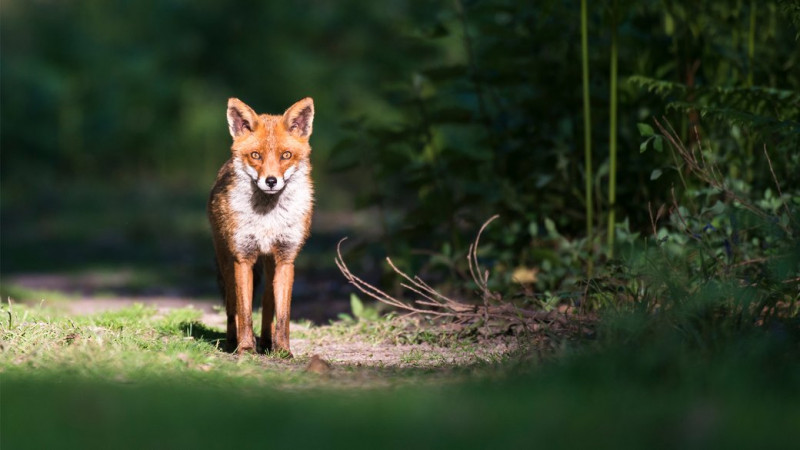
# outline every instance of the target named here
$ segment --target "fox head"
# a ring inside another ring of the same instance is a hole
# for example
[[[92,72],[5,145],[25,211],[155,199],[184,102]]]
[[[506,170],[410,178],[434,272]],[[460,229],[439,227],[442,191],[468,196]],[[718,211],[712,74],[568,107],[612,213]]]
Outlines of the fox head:
[[[312,98],[304,98],[288,108],[282,116],[278,115],[256,114],[254,110],[237,98],[230,98],[228,102],[227,119],[230,133],[233,139],[232,156],[237,169],[246,173],[263,192],[270,194],[278,194],[296,173],[303,172],[306,177],[310,168],[309,159],[311,148],[309,143],[314,117],[314,107]]]

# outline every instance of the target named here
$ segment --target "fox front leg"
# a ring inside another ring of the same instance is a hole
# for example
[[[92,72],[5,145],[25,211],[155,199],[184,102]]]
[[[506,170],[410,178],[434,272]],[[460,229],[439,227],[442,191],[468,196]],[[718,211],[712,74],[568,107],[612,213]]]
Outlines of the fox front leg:
[[[289,338],[290,334],[290,318],[291,300],[294,272],[294,265],[293,261],[276,261],[275,275],[273,284],[276,316],[274,329],[272,339],[273,351],[281,352],[287,356],[292,357]]]
[[[253,276],[252,272],[253,262],[247,261],[238,261],[234,262],[235,296],[236,309],[235,316],[235,323],[238,353],[251,352],[255,350],[255,341],[253,333],[252,320],[252,306]]]

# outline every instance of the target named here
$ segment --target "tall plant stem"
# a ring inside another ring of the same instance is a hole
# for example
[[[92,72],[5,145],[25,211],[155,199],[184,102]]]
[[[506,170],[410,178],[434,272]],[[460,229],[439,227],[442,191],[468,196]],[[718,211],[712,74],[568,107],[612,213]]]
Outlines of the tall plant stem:
[[[755,39],[756,0],[751,0],[750,5],[749,27],[748,40],[748,46],[747,50],[748,62],[747,87],[749,88],[753,86]],[[745,141],[747,156],[747,166],[745,174],[745,178],[748,183],[752,183],[753,177],[753,168],[755,139],[751,136]]]
[[[617,1],[613,0],[612,4],[611,19],[611,45],[610,68],[610,112],[609,145],[610,157],[609,196],[608,228],[607,230],[607,245],[609,258],[613,258],[614,252],[615,225],[616,193],[617,139],[617,113],[618,49],[617,12]]]
[[[593,209],[592,177],[593,179],[591,144],[591,125],[590,102],[589,77],[588,52],[588,25],[586,0],[581,0],[581,37],[582,59],[583,95],[584,123],[585,178],[586,231],[587,237],[586,239],[588,247],[587,272],[590,278],[593,274]]]
[[[752,88],[753,84],[754,53],[755,41],[756,0],[751,0],[750,5],[750,17],[748,41],[748,67],[747,86]]]

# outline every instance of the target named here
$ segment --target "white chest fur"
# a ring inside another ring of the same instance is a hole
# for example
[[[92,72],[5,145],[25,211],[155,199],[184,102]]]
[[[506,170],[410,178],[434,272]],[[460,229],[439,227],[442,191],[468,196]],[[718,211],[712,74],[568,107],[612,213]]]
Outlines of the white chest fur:
[[[286,250],[297,250],[302,244],[306,234],[306,217],[310,212],[312,204],[312,187],[308,178],[309,166],[302,162],[297,165],[297,171],[278,194],[269,194],[260,190],[249,175],[237,169],[233,188],[228,193],[228,200],[234,215],[233,219],[237,225],[233,238],[236,248],[245,253],[269,254],[274,252],[277,245]]]

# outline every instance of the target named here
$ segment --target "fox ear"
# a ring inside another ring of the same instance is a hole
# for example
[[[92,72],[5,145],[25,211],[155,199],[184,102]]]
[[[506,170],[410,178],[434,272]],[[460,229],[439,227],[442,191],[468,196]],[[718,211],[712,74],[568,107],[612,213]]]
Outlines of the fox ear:
[[[286,129],[292,134],[298,137],[307,138],[311,135],[314,115],[314,106],[312,98],[307,97],[293,104],[284,114],[283,118]]]
[[[258,125],[258,115],[248,105],[236,98],[232,98],[228,99],[227,118],[230,135],[235,138],[247,133],[254,131]]]

